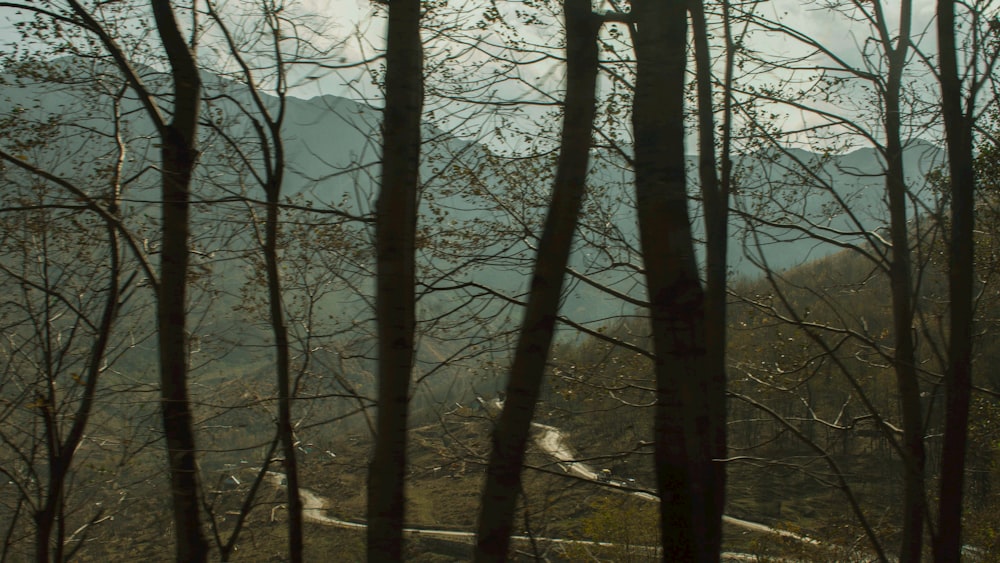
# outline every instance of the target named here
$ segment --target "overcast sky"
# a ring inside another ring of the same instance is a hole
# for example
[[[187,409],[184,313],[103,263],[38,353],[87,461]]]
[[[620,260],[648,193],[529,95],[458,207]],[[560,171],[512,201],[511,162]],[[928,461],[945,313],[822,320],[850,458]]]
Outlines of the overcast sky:
[[[385,27],[384,10],[368,0],[300,0],[294,10],[302,14],[312,14],[326,20],[322,34],[315,40],[335,46],[334,64],[346,64],[369,60],[381,52]],[[802,0],[770,0],[759,5],[758,12],[770,19],[781,22],[817,39],[850,64],[861,64],[862,50],[872,31],[869,26],[852,22],[845,16]],[[292,79],[297,85],[292,94],[303,97],[327,94],[378,101],[378,92],[365,68],[355,68],[342,70],[297,68]],[[483,99],[527,100],[544,103],[549,96],[557,96],[563,68],[552,60],[541,59],[533,65],[504,71],[518,76],[518,80],[505,80],[476,94]],[[454,5],[470,7],[462,13],[471,15],[439,14],[439,23],[463,30],[460,34],[467,39],[477,34],[493,34],[493,42],[500,43],[499,36],[518,37],[557,54],[558,25],[513,25],[509,30],[490,25],[485,32],[474,28],[483,9],[491,4],[482,0],[453,0]],[[453,74],[473,78],[490,74],[501,68],[484,51],[500,52],[496,47],[484,48],[482,53],[465,55],[451,64]],[[935,1],[917,0],[914,4],[913,33],[928,32],[921,42],[928,53],[934,52],[933,17]],[[801,45],[790,39],[773,34],[757,34],[752,44],[763,53],[784,56],[804,51]],[[7,42],[17,40],[7,19],[14,17],[8,8],[0,11],[0,41]],[[523,2],[499,0],[496,4],[508,16],[507,21],[516,21],[515,11],[526,8]],[[448,54],[445,49],[459,49],[438,41],[428,47],[428,60]],[[898,13],[898,0],[886,0],[883,4],[894,29]],[[788,115],[792,126],[816,122],[809,115]],[[544,107],[528,107],[528,114],[537,116],[546,111]],[[435,109],[439,116],[447,111],[443,105]],[[597,8],[601,0],[594,0]]]
[[[299,0],[293,4],[295,11],[327,18],[329,39],[340,45],[339,53],[348,61],[358,61],[375,54],[381,46],[385,27],[383,18],[372,19],[377,10],[371,0]],[[796,28],[828,45],[851,63],[860,61],[860,48],[871,31],[867,26],[851,24],[848,20],[812,3],[799,0],[771,0],[760,4],[757,12]],[[930,0],[917,0],[914,4],[914,32],[919,32],[930,27],[935,3]],[[774,36],[758,36],[755,43],[764,49],[786,54],[797,47],[792,41]],[[520,29],[530,40],[540,43],[553,43],[557,34],[543,26],[533,26]],[[344,88],[343,80],[332,77],[302,90],[306,92],[324,90],[328,93],[348,94],[350,90]],[[17,38],[10,25],[10,18],[16,17],[11,9],[0,9],[0,40],[7,44]],[[885,0],[886,13],[895,25],[898,12],[898,1]],[[501,1],[496,4],[512,12],[522,7],[522,1]],[[481,9],[490,4],[481,0],[457,0],[456,4],[463,4]],[[933,32],[923,43],[933,48]],[[601,7],[603,0],[594,0],[595,7]]]
[[[852,22],[848,14],[838,13],[822,7],[823,3],[798,0],[772,0],[759,4],[758,12],[765,17],[794,28],[822,43],[845,62],[852,65],[863,65],[863,51],[873,32],[872,27],[861,22]],[[373,8],[365,0],[306,0],[303,9],[312,13],[331,15],[336,23],[336,28],[342,39],[357,29],[365,30],[365,40],[345,42],[343,53],[347,60],[359,60],[381,48],[381,38],[384,31],[384,20],[372,21]],[[524,89],[524,83],[535,83],[548,93],[556,94],[562,74],[561,68],[549,61],[519,70],[525,79],[523,84],[508,82],[500,86],[500,98],[541,100],[539,93]],[[355,95],[350,89],[359,87],[355,72],[329,73],[322,80],[308,81],[297,92],[308,97],[317,93],[330,93],[338,95]],[[913,33],[927,53],[934,54],[935,38],[932,26],[935,3],[930,0],[916,0],[913,7]],[[765,55],[784,56],[807,52],[801,43],[777,34],[757,33],[751,44]],[[558,34],[549,26],[520,26],[516,32],[533,43],[555,47]],[[822,120],[814,116],[785,109],[789,128],[820,124]],[[893,34],[898,28],[899,0],[885,0],[883,6]],[[508,15],[524,7],[522,2],[497,2],[501,9],[509,10]],[[465,2],[479,9],[489,3],[479,0]],[[368,84],[360,84],[365,95],[375,94]],[[487,56],[481,55],[482,64],[486,64]],[[821,59],[815,58],[811,62],[818,63]],[[538,114],[537,108],[528,112]],[[768,77],[760,77],[762,83]]]

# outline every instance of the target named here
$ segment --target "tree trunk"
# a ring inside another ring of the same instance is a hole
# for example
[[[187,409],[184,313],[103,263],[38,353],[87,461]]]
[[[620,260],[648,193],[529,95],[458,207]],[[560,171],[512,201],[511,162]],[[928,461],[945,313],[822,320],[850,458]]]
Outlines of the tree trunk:
[[[278,399],[277,436],[282,448],[288,511],[288,560],[295,563],[303,560],[303,507],[300,490],[296,443],[292,418],[293,385],[291,371],[291,351],[282,297],[283,287],[279,264],[279,239],[281,215],[280,201],[286,164],[284,144],[281,131],[287,105],[287,87],[284,64],[280,54],[275,66],[278,75],[274,93],[278,100],[278,107],[272,111],[261,95],[260,88],[234,37],[213,4],[209,2],[206,7],[211,18],[218,25],[232,55],[241,69],[259,119],[250,118],[260,146],[260,158],[263,169],[261,184],[266,197],[265,234],[261,244],[265,262],[270,321],[274,342]],[[276,44],[281,40],[280,18],[275,18],[271,7],[264,6],[266,27],[262,33],[269,34]],[[235,545],[241,525],[220,549],[223,560],[228,560]],[[252,110],[245,109],[249,117]],[[229,137],[228,142],[237,142]]]
[[[899,395],[903,426],[904,495],[900,558],[903,563],[921,560],[923,545],[923,527],[926,513],[925,492],[925,460],[922,411],[913,337],[913,285],[910,246],[911,228],[907,219],[907,188],[903,163],[903,148],[901,140],[901,81],[909,46],[911,1],[905,0],[900,5],[900,31],[896,46],[892,45],[891,38],[885,34],[881,39],[887,55],[889,66],[884,95],[886,139],[885,156],[887,165],[885,183],[888,196],[890,216],[891,257],[889,267],[893,322],[896,345],[893,361]],[[880,29],[887,29],[887,24],[880,19]]]
[[[384,113],[381,191],[377,203],[376,241],[377,271],[376,313],[378,329],[379,396],[376,443],[369,473],[367,546],[369,561],[400,561],[403,555],[404,489],[407,462],[406,443],[409,386],[414,353],[415,307],[415,245],[423,96],[423,58],[420,34],[420,0],[394,0],[389,9],[386,60],[386,96]]]
[[[938,0],[937,17],[941,90],[949,163],[951,200],[951,230],[949,244],[949,281],[950,301],[949,362],[945,376],[945,425],[943,441],[939,499],[938,534],[934,549],[936,561],[960,561],[964,478],[971,382],[973,283],[974,172],[973,167],[972,134],[968,116],[963,111],[962,85],[958,67],[955,31],[955,2],[951,0]]]
[[[567,84],[560,152],[550,206],[537,253],[529,298],[511,369],[504,408],[493,434],[492,447],[480,509],[477,537],[476,561],[506,561],[517,498],[521,490],[521,473],[527,441],[555,328],[565,273],[586,181],[595,107],[595,93],[598,57],[596,37],[599,21],[592,12],[590,0],[567,0],[564,6],[567,40]]]
[[[200,78],[193,53],[184,40],[169,2],[152,0],[151,4],[157,29],[170,63],[173,82],[173,112],[171,122],[163,127],[161,140],[162,176],[162,222],[161,279],[157,311],[162,413],[170,474],[176,542],[176,561],[189,563],[203,561],[207,558],[208,545],[202,530],[199,503],[199,486],[195,439],[187,383],[186,289],[189,258],[189,216],[190,184],[197,157],[196,134],[201,88]]]
[[[717,173],[717,160],[715,154],[715,123],[712,91],[711,56],[708,39],[709,33],[702,0],[689,0],[695,51],[699,138],[699,167],[706,237],[706,272],[705,309],[706,343],[707,413],[711,434],[708,454],[713,461],[711,466],[710,485],[711,502],[707,505],[706,521],[709,535],[706,539],[717,551],[721,550],[722,534],[721,524],[725,502],[726,476],[725,465],[721,460],[727,456],[726,417],[726,297],[728,237],[729,171],[724,169],[724,182],[720,183]],[[723,160],[728,161],[729,139],[729,123],[728,114],[724,124]],[[731,84],[732,60],[727,60],[727,89],[723,94],[727,100],[732,96],[728,89]]]
[[[55,419],[48,424],[49,470],[48,495],[42,507],[35,515],[36,529],[36,561],[63,561],[65,549],[65,490],[75,454],[84,436],[93,408],[97,386],[105,359],[114,324],[119,310],[121,266],[119,256],[118,233],[114,225],[108,224],[107,229],[109,240],[108,258],[109,264],[109,279],[101,319],[87,364],[83,393],[66,438],[61,442]],[[118,215],[117,188],[110,199],[108,212],[114,216]]]
[[[265,223],[265,246],[264,251],[268,283],[268,294],[272,331],[275,338],[275,345],[278,397],[278,435],[281,442],[284,460],[283,467],[286,478],[286,493],[289,519],[288,532],[289,560],[294,563],[301,562],[303,557],[303,506],[299,489],[299,476],[291,410],[292,394],[291,372],[288,332],[284,317],[281,280],[278,264],[278,228],[280,216],[279,203],[281,180],[279,171],[267,187],[267,209]],[[276,154],[276,162],[283,163],[283,154]],[[276,142],[280,144],[280,139],[275,137]]]
[[[661,530],[664,561],[718,561],[717,528],[721,526],[721,514],[714,516],[723,491],[716,490],[717,476],[713,453],[718,451],[719,422],[709,399],[714,378],[706,358],[705,295],[700,282],[687,206],[684,143],[684,98],[688,4],[682,0],[637,0],[632,7],[638,30],[635,43],[637,70],[633,117],[637,206],[642,251],[644,259],[654,342],[657,401],[655,416],[655,459],[660,496]]]

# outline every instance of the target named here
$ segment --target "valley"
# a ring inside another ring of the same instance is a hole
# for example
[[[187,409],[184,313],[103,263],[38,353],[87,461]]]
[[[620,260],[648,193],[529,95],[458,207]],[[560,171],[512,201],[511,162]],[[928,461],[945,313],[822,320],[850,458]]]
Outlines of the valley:
[[[991,45],[949,89],[922,32],[909,39],[910,0],[887,22],[880,1],[790,4],[791,19],[806,5],[850,35],[843,56],[766,13],[774,3],[611,2],[599,11],[579,1],[407,2],[363,5],[370,11],[348,42],[328,43],[344,23],[290,2],[52,2],[2,2],[0,16],[17,38],[0,53],[0,562],[49,561],[456,561],[470,561],[478,522],[485,522],[481,559],[575,561],[727,560],[738,561],[1000,561],[1000,148],[1000,98],[975,100],[1000,69],[995,9],[965,4],[964,45]],[[394,53],[371,33],[389,22],[408,24],[410,47]],[[944,102],[967,94],[968,127],[955,128]],[[583,46],[594,84],[577,87]],[[776,33],[805,51],[768,50]]]

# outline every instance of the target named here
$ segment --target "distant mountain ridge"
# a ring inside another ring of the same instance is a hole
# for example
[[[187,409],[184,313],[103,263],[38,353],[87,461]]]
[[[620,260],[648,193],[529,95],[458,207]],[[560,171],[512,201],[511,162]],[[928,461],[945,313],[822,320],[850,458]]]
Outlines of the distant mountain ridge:
[[[471,311],[495,292],[517,301],[527,286],[552,174],[551,158],[509,161],[494,157],[488,149],[428,126],[426,135],[436,140],[424,147],[421,215],[424,311],[448,311],[454,302],[465,302]],[[740,157],[735,164],[740,180],[732,205],[730,268],[735,275],[753,276],[760,272],[752,262],[764,258],[771,268],[784,269],[834,253],[839,246],[813,238],[796,228],[811,224],[832,240],[859,241],[863,232],[883,229],[887,216],[880,160],[872,147],[830,157],[792,148]],[[282,133],[288,160],[284,190],[290,203],[316,210],[312,220],[327,210],[370,218],[377,192],[381,117],[378,109],[350,100],[328,95],[304,99],[289,97]],[[201,256],[214,256],[211,266],[223,279],[223,293],[234,294],[248,281],[246,266],[236,265],[254,244],[246,206],[232,205],[233,198],[264,199],[246,164],[260,166],[251,99],[245,85],[206,74],[206,97],[201,158],[195,196],[206,202],[195,214],[195,244]],[[593,288],[601,283],[638,301],[644,298],[636,225],[631,202],[633,191],[629,166],[606,155],[595,160],[589,180],[591,207],[586,208],[571,265],[580,277],[571,279],[563,312],[585,323],[630,313],[635,307]],[[106,84],[103,96],[82,87],[23,83],[8,74],[0,88],[8,122],[56,123],[32,156],[54,171],[96,186],[94,168],[107,161],[112,87]],[[324,265],[330,270],[336,263],[349,268],[341,288],[326,295],[320,310],[368,323],[373,267],[366,224],[330,218],[325,229],[342,229],[338,244],[353,240],[354,248],[330,246],[342,255]],[[155,245],[157,184],[145,170],[157,163],[158,154],[137,101],[127,96],[122,102],[123,128],[130,133],[127,172],[135,179],[126,196],[134,212],[147,215],[144,236]],[[919,186],[941,159],[941,149],[919,140],[906,148],[906,173]],[[515,322],[520,312],[508,302],[499,301],[480,310],[479,315],[503,326]],[[695,235],[703,232],[697,201],[696,161],[691,157],[691,210]],[[219,131],[241,140],[250,161],[239,163]],[[934,204],[932,191],[917,191],[915,200]],[[277,109],[277,99],[264,93],[269,109]],[[298,212],[289,209],[286,216],[294,223]],[[851,213],[839,207],[838,200],[848,203]],[[813,173],[805,171],[803,164],[816,166]],[[299,237],[320,231],[304,229]],[[91,131],[81,136],[79,124]],[[756,215],[768,221],[747,220]]]

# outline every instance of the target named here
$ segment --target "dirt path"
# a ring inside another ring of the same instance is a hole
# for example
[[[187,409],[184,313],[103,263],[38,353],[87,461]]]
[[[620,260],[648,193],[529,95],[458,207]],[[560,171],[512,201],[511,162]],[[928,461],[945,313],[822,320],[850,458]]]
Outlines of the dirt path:
[[[556,460],[558,464],[565,472],[592,480],[597,480],[597,472],[585,463],[576,460],[575,454],[566,441],[564,433],[555,427],[537,423],[533,423],[534,427],[539,430],[535,440],[539,447]],[[723,521],[732,525],[755,532],[768,533],[791,539],[812,545],[820,545],[817,540],[785,530],[774,528],[764,524],[740,519],[723,515]],[[658,501],[659,497],[646,491],[624,490],[620,491],[651,501]]]
[[[597,472],[584,462],[576,461],[575,454],[567,442],[564,433],[557,428],[533,422],[534,427],[539,431],[535,438],[537,445],[554,459],[565,472],[590,480],[597,480]],[[329,526],[351,529],[364,529],[367,524],[337,519],[326,514],[330,504],[329,500],[308,489],[300,488],[300,494],[303,504],[303,520]],[[784,530],[777,529],[760,523],[724,516],[724,522],[755,532],[769,533],[814,545],[820,544],[816,540]],[[475,540],[475,532],[418,528],[406,528],[404,531],[410,534],[449,539]],[[575,540],[560,538],[541,538],[537,537],[533,540],[561,544],[596,544],[585,540]],[[267,472],[267,477],[275,487],[284,488],[285,475],[275,472]],[[651,501],[658,501],[658,497],[650,492],[621,489],[622,493],[630,494]],[[726,560],[745,560],[746,554],[724,553]],[[513,540],[532,541],[528,536],[511,536]],[[611,545],[600,543],[596,545]]]

